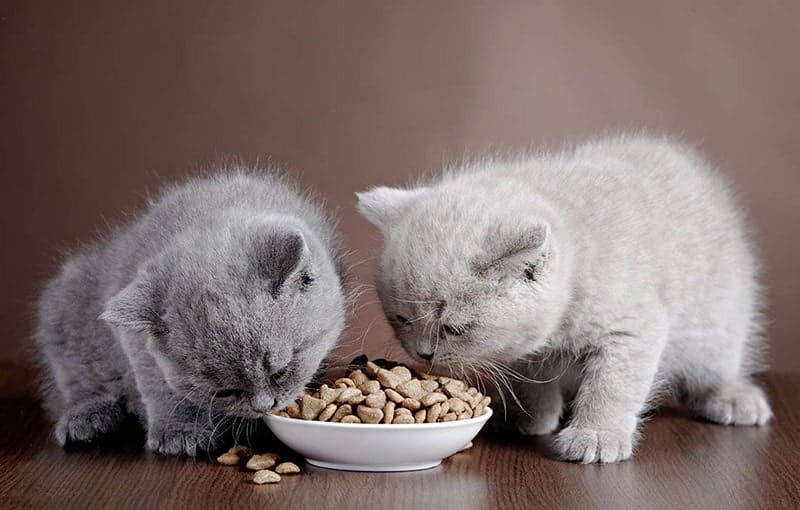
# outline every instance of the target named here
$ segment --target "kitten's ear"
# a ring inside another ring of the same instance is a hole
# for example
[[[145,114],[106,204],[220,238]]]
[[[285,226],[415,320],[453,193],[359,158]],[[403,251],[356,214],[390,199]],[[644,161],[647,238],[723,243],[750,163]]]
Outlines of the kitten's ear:
[[[505,271],[514,270],[524,267],[531,270],[535,269],[535,265],[543,255],[551,234],[549,224],[543,221],[539,221],[535,223],[510,227],[500,227],[488,234],[486,238],[484,254],[475,261],[474,266],[476,273],[483,274],[495,270]]]
[[[270,282],[270,291],[275,297],[286,281],[292,276],[302,270],[308,270],[309,257],[308,250],[303,234],[298,230],[290,228],[271,228],[266,230],[260,230],[253,239],[251,245],[252,252],[251,259],[254,264],[254,269],[260,277]]]
[[[141,269],[134,281],[120,291],[106,303],[105,310],[98,318],[112,325],[127,328],[134,331],[147,332],[159,336],[166,334],[169,329],[159,312],[161,308],[162,296],[161,287],[158,282],[157,275],[152,270]]]
[[[386,187],[376,187],[364,192],[356,193],[358,200],[357,208],[365,218],[384,232],[402,215],[412,201],[426,192],[428,188],[418,188],[409,190]]]

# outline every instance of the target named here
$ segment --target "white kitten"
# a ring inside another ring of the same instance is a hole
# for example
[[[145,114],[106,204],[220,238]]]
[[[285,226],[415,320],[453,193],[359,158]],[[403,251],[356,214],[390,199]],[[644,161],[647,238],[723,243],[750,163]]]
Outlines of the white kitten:
[[[748,239],[742,214],[725,180],[691,149],[666,138],[622,136],[588,142],[566,152],[522,157],[513,161],[482,160],[462,167],[429,186],[408,190],[379,187],[359,195],[359,209],[384,235],[378,289],[386,315],[406,349],[417,358],[459,369],[464,367],[516,379],[515,391],[524,408],[512,413],[513,426],[525,434],[545,434],[557,430],[566,398],[572,401],[569,421],[555,438],[555,448],[562,459],[583,462],[615,462],[631,457],[639,418],[658,389],[672,388],[695,415],[720,424],[759,425],[768,421],[772,414],[763,392],[750,381],[760,344],[758,265]]]

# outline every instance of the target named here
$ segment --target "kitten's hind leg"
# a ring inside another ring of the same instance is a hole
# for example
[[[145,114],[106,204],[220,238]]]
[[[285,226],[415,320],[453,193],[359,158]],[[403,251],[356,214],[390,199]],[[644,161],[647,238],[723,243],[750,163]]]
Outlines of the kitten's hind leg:
[[[74,257],[65,263],[60,275],[49,282],[40,297],[36,338],[42,361],[49,370],[49,383],[44,395],[46,408],[54,421],[56,439],[62,445],[97,441],[120,428],[132,410],[125,408],[138,400],[124,355],[108,327],[97,320],[101,307],[96,291],[93,268],[95,264],[91,252]]]
[[[119,401],[108,397],[97,397],[77,403],[65,410],[56,424],[55,431],[56,438],[60,445],[65,446],[70,444],[91,442],[108,435],[118,430],[126,419],[126,414]]]
[[[695,394],[689,393],[684,400],[687,408],[700,418],[713,422],[726,425],[752,426],[765,424],[772,418],[772,412],[770,406],[762,389],[745,379],[740,379],[723,383],[712,388],[701,391],[697,389],[691,390]]]
[[[737,425],[744,426],[763,425],[771,419],[772,413],[765,393],[750,380],[748,364],[750,344],[744,338],[744,332],[738,335],[724,332],[695,339],[690,345],[697,345],[706,347],[701,351],[686,350],[690,355],[689,359],[683,360],[687,367],[684,374],[681,395],[684,405],[698,418],[725,425]]]

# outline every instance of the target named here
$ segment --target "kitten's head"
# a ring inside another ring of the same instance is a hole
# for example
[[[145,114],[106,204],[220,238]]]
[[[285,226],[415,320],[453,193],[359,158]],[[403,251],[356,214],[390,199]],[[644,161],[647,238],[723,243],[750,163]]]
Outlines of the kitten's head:
[[[338,275],[323,245],[286,221],[264,221],[256,223],[246,221],[183,236],[141,269],[134,281],[110,300],[101,318],[116,326],[147,333],[149,348],[172,390],[199,406],[228,414],[254,417],[284,406],[296,398],[310,381],[343,329],[345,300]]]
[[[562,313],[567,291],[559,267],[559,248],[551,223],[532,211],[529,203],[497,190],[465,188],[454,183],[444,183],[434,187],[409,190],[378,188],[359,194],[359,208],[363,215],[380,229],[385,239],[379,263],[378,290],[386,316],[406,350],[416,359],[458,368],[496,361],[507,363],[534,352],[556,328]]]

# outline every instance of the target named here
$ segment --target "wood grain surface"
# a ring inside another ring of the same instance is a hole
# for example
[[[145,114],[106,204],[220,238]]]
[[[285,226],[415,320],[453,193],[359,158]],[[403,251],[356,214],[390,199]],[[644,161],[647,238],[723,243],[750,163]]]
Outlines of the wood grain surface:
[[[714,508],[797,508],[800,504],[800,374],[767,376],[766,383],[777,419],[764,428],[731,428],[693,421],[680,410],[664,408],[651,417],[644,430],[644,438],[634,459],[620,464],[584,466],[559,462],[547,457],[547,439],[506,439],[481,435],[474,448],[447,460],[442,466],[428,471],[384,474],[338,472],[304,466],[302,474],[272,486],[254,486],[243,469],[218,466],[206,459],[169,458],[147,453],[134,446],[99,447],[68,451],[60,449],[51,438],[50,429],[36,403],[28,399],[0,399],[0,507],[7,508],[314,508],[392,509],[467,508]]]

